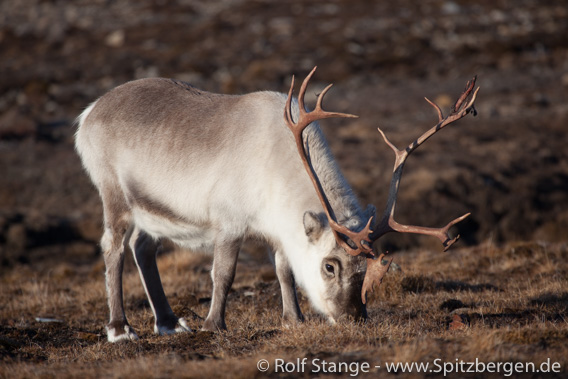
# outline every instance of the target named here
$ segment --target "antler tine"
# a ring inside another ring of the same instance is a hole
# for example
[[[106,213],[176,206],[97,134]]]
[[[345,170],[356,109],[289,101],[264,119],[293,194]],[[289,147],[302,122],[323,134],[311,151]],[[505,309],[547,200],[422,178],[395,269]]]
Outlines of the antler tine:
[[[348,254],[356,256],[362,253],[372,255],[371,241],[369,238],[372,218],[370,218],[365,228],[358,232],[354,232],[337,222],[330,204],[324,192],[306,151],[302,135],[303,130],[311,123],[316,120],[335,117],[350,118],[357,118],[358,116],[342,113],[324,111],[322,107],[323,98],[331,87],[329,84],[318,96],[316,107],[313,111],[309,112],[305,109],[304,99],[308,84],[317,67],[314,68],[303,81],[298,95],[299,117],[296,123],[293,122],[291,114],[291,106],[294,81],[293,77],[286,104],[284,119],[294,136],[299,153],[305,168],[313,184],[319,199],[323,206],[331,228],[338,244],[343,247]],[[355,248],[351,247],[340,235],[344,235],[355,244]]]
[[[317,66],[315,66],[312,70],[306,77],[302,83],[298,96],[298,101],[300,114],[307,114],[305,107],[304,99],[308,84],[315,72],[317,68]]]
[[[480,88],[478,86],[474,92],[465,110],[469,113],[471,111],[473,111],[473,115],[476,116],[477,114],[474,104],[475,101]]]
[[[476,80],[478,76],[474,76],[474,78],[466,83],[465,89],[461,95],[453,106],[452,108],[452,112],[455,112],[460,110],[461,106],[463,103],[469,96],[475,85]],[[474,101],[475,99],[475,95],[473,99]]]
[[[333,85],[333,83],[329,83],[319,95],[317,95],[317,101],[316,105],[315,110],[322,110],[322,105],[323,99],[326,94]],[[351,116],[352,115],[347,115],[347,117]]]
[[[438,114],[439,120],[439,122],[442,122],[444,118],[443,116],[443,112],[442,111],[438,105],[431,101],[426,97],[425,96],[425,100],[435,108]]]

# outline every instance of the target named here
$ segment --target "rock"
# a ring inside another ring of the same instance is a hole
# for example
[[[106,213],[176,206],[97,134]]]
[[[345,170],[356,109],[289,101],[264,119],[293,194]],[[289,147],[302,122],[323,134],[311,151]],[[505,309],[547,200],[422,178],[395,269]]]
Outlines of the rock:
[[[105,39],[105,44],[110,47],[116,48],[121,47],[124,45],[125,39],[125,34],[124,30],[116,30],[107,35]]]

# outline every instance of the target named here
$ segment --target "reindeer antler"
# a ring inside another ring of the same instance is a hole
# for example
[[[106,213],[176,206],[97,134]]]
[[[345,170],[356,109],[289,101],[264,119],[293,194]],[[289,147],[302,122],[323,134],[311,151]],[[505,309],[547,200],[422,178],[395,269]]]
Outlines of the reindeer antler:
[[[452,112],[448,116],[444,118],[441,109],[434,103],[426,99],[436,110],[440,119],[437,124],[414,141],[403,150],[399,150],[388,139],[383,131],[379,127],[378,129],[387,145],[392,149],[395,154],[395,161],[387,205],[381,221],[378,227],[372,234],[371,239],[375,241],[385,234],[391,232],[414,233],[434,236],[441,240],[446,250],[459,239],[459,236],[450,239],[448,232],[451,227],[469,216],[469,213],[462,216],[452,221],[442,228],[430,228],[398,224],[394,219],[394,212],[397,198],[398,190],[405,162],[409,155],[433,135],[448,125],[462,118],[472,111],[476,114],[474,104],[479,88],[476,89],[467,104],[464,103],[470,96],[475,85],[476,77],[468,82],[465,89],[452,108]]]
[[[400,150],[391,143],[382,130],[378,129],[387,145],[395,152],[395,160],[387,204],[381,221],[369,238],[374,242],[385,234],[390,232],[413,233],[433,236],[438,238],[444,246],[445,252],[459,239],[459,235],[451,239],[449,233],[450,228],[468,217],[469,213],[455,219],[442,228],[434,228],[406,225],[401,224],[394,220],[394,214],[398,191],[405,162],[409,155],[433,135],[446,126],[464,117],[470,113],[477,114],[474,104],[479,88],[472,93],[475,86],[476,77],[467,82],[465,89],[452,108],[451,113],[445,118],[440,107],[426,98],[426,101],[436,109],[439,119],[437,124],[409,145],[404,150]],[[381,259],[367,259],[367,270],[362,291],[362,299],[365,304],[366,294],[368,290],[372,291],[374,285],[379,286],[390,265],[392,257],[387,266],[382,266]]]
[[[327,216],[330,226],[338,244],[343,247],[348,254],[355,256],[362,254],[372,254],[371,240],[369,238],[371,231],[370,227],[372,218],[370,218],[365,228],[359,232],[354,232],[337,222],[333,211],[316,174],[304,144],[302,133],[309,124],[317,120],[322,119],[338,117],[345,118],[357,118],[358,116],[342,113],[324,111],[322,108],[322,102],[325,95],[332,85],[328,85],[318,96],[316,106],[314,110],[310,112],[306,111],[304,99],[307,86],[317,67],[316,66],[304,80],[298,94],[299,116],[298,122],[294,123],[291,113],[291,106],[294,83],[294,78],[293,76],[286,104],[284,117],[287,124],[294,136],[299,153],[305,168],[310,177]],[[344,235],[355,244],[356,248],[352,248],[340,235]]]
[[[312,165],[302,137],[303,130],[311,123],[317,120],[336,117],[353,118],[358,117],[350,114],[323,111],[322,106],[323,98],[332,85],[328,85],[318,97],[315,109],[309,113],[305,108],[304,99],[307,86],[317,67],[316,66],[304,80],[298,96],[299,118],[296,124],[292,119],[291,103],[294,84],[294,76],[288,94],[284,115],[285,120],[294,136],[299,153],[305,168],[312,182],[329,221],[330,226],[338,244],[343,247],[348,254],[355,256],[362,254],[367,257],[367,269],[361,293],[363,303],[366,303],[366,293],[373,290],[374,285],[380,285],[383,277],[389,269],[393,258],[387,259],[387,265],[382,265],[384,254],[375,259],[372,249],[372,243],[388,232],[414,233],[433,236],[441,240],[446,250],[459,239],[459,235],[454,238],[449,237],[450,228],[470,215],[469,213],[455,219],[442,228],[432,228],[399,224],[394,219],[394,213],[398,191],[404,165],[408,156],[434,134],[448,125],[464,117],[471,112],[476,115],[474,104],[479,88],[472,93],[475,86],[476,77],[467,83],[466,88],[457,100],[448,116],[444,117],[440,107],[431,101],[426,99],[437,111],[439,120],[437,124],[409,145],[403,150],[399,150],[388,139],[382,129],[378,129],[387,145],[395,152],[395,161],[387,205],[382,218],[375,231],[371,231],[372,216],[368,221],[365,227],[359,232],[355,232],[338,223],[332,208]],[[355,247],[350,246],[347,241],[351,241]]]

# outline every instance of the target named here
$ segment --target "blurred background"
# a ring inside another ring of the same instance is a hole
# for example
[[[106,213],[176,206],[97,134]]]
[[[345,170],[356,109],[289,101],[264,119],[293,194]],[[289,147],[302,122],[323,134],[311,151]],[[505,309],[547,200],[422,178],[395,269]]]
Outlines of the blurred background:
[[[0,270],[9,270],[18,265],[65,260],[78,263],[98,260],[102,218],[101,204],[73,149],[74,120],[86,106],[110,89],[126,81],[151,76],[175,77],[207,91],[236,94],[259,90],[287,91],[292,74],[302,78],[317,64],[318,70],[309,91],[314,93],[330,82],[336,84],[326,99],[326,108],[360,115],[359,120],[327,120],[321,123],[339,163],[363,204],[374,203],[380,211],[385,203],[394,158],[376,130],[379,125],[394,143],[403,147],[437,122],[436,112],[422,98],[434,99],[446,113],[468,81],[477,74],[480,91],[477,102],[478,117],[469,116],[433,138],[409,159],[400,191],[397,218],[402,222],[439,227],[463,213],[472,212],[472,216],[458,227],[465,245],[523,240],[568,241],[568,6],[564,0],[391,1],[334,0],[319,1],[241,0],[140,0],[136,1],[108,0],[3,0],[0,9]],[[381,243],[392,250],[417,247],[441,250],[437,241],[422,237],[390,236]]]

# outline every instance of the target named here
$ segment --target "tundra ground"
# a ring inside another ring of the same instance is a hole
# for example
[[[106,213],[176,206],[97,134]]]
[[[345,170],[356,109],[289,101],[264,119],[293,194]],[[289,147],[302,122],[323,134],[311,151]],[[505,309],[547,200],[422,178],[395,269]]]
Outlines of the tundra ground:
[[[360,376],[395,375],[386,370],[390,363],[430,363],[429,370],[457,372],[456,362],[506,363],[533,362],[538,370],[543,362],[557,363],[555,377],[567,375],[568,353],[568,248],[567,244],[513,243],[498,247],[487,244],[445,253],[427,250],[400,252],[396,260],[401,269],[390,271],[379,289],[374,292],[369,309],[370,319],[365,323],[343,322],[332,326],[312,312],[306,299],[302,295],[301,302],[307,321],[293,328],[281,328],[279,287],[270,263],[261,263],[246,251],[241,256],[234,285],[229,297],[227,319],[229,331],[217,333],[199,331],[210,304],[209,257],[177,250],[160,256],[159,263],[166,290],[175,313],[186,318],[194,332],[168,336],[153,335],[153,317],[133,262],[126,264],[125,299],[127,315],[141,338],[138,342],[109,344],[103,328],[107,320],[102,264],[75,264],[63,263],[49,267],[19,266],[1,278],[0,376],[6,377],[258,377],[290,371],[295,375],[311,377],[327,363],[327,370],[338,370],[338,363],[352,364],[344,376],[348,376],[365,363],[369,364],[368,373],[360,371]],[[271,366],[266,373],[258,371],[257,362],[265,358]],[[504,366],[495,377],[506,376],[508,366]],[[289,365],[275,366],[279,358]],[[398,375],[422,376],[405,374],[400,367]],[[306,366],[297,365],[305,357]]]

